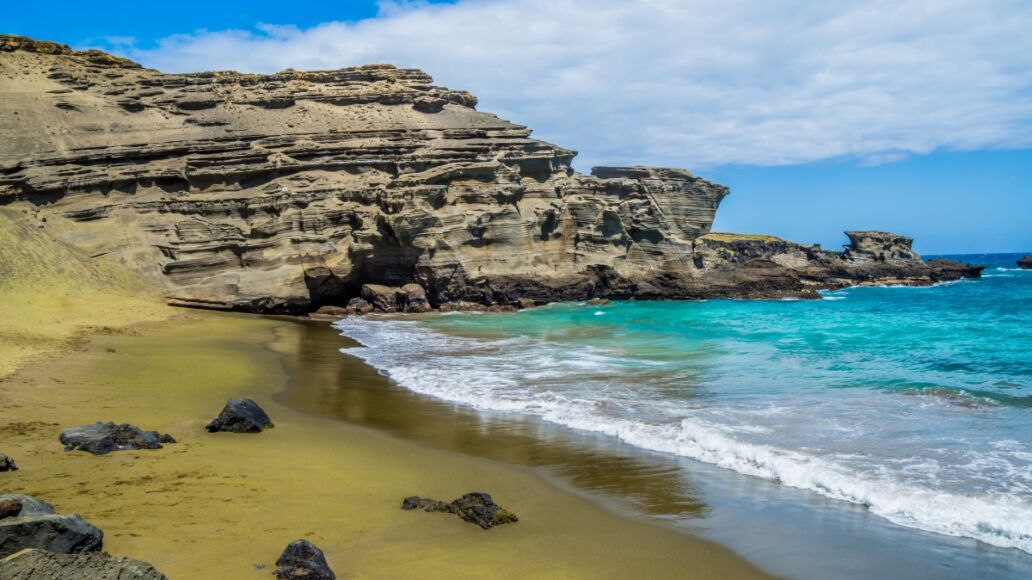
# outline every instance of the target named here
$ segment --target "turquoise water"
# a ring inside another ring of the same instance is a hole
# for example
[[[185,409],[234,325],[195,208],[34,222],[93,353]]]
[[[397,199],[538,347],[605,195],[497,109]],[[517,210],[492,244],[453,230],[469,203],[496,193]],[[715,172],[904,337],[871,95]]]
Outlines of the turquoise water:
[[[398,319],[348,319],[336,326],[365,346],[346,351],[364,359],[408,389],[472,407],[530,415],[571,428],[602,433],[643,449],[679,456],[866,507],[872,513],[899,525],[1032,553],[1032,271],[1018,271],[1011,255],[967,256],[967,260],[988,265],[984,278],[923,288],[879,287],[827,292],[821,301],[616,302],[605,306],[562,304],[505,315],[465,314]]]

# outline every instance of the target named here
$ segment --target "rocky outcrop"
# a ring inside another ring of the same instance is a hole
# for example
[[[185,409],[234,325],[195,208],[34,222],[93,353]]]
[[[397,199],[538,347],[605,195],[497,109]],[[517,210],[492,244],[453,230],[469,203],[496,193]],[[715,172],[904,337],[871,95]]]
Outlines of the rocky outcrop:
[[[939,269],[898,251],[906,240],[863,232],[843,254],[822,253],[821,264],[803,274],[801,264],[727,255],[728,244],[705,239],[727,188],[678,169],[600,166],[585,176],[570,168],[575,152],[531,138],[529,129],[477,110],[471,94],[435,86],[425,72],[382,65],[304,72],[290,70],[264,75],[220,71],[191,74],[163,74],[97,51],[75,52],[61,45],[7,36],[0,40],[0,202],[34,217],[42,235],[51,235],[99,259],[114,260],[142,274],[177,304],[261,312],[310,312],[326,305],[344,307],[357,297],[384,310],[419,310],[456,303],[503,307],[596,297],[687,298],[715,296],[774,297],[811,295],[817,270],[831,268],[842,281],[873,280],[885,272],[927,283]],[[414,290],[417,285],[426,297],[382,294],[380,288]],[[752,253],[780,256],[783,241]],[[793,260],[808,253],[792,249]]]
[[[406,497],[402,503],[402,510],[411,510],[420,509],[427,512],[440,512],[456,514],[465,521],[479,525],[482,529],[488,529],[495,526],[519,521],[516,515],[495,503],[490,495],[482,492],[471,492],[449,503],[416,496]]]
[[[15,494],[0,494],[0,504],[4,504],[5,517],[0,517],[0,558],[4,558],[27,548],[34,548],[56,553],[68,554],[100,551],[103,541],[103,532],[91,525],[76,514],[58,515],[52,506],[30,496]]]
[[[65,451],[81,450],[96,455],[102,455],[115,451],[147,449],[161,449],[163,445],[176,442],[172,436],[154,431],[144,431],[134,425],[126,424],[118,425],[112,422],[105,423],[99,422],[94,424],[65,429],[61,434],[59,439],[61,443],[65,445]]]
[[[1032,255],[1026,256],[1016,262],[1019,268],[1026,269],[1032,269]]]
[[[282,580],[335,580],[336,576],[329,567],[322,550],[306,540],[300,539],[289,544],[276,562],[277,567],[275,573],[276,578]]]
[[[57,554],[40,550],[30,549],[19,552],[0,561],[0,578],[11,580],[165,580],[167,577],[148,563],[128,558],[116,558],[102,553]]]
[[[11,471],[16,471],[18,468],[16,464],[13,459],[8,456],[4,454],[0,453],[0,472]]]
[[[243,399],[232,399],[228,401],[218,416],[206,426],[207,432],[257,433],[274,426],[271,420],[264,410],[252,399],[247,398]]]

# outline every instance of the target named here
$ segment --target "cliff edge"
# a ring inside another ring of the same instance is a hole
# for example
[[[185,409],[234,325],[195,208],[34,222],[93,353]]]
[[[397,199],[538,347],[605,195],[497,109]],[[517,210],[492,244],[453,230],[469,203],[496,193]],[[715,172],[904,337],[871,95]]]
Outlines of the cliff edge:
[[[601,166],[585,176],[570,168],[575,152],[532,138],[528,129],[475,109],[477,101],[470,93],[437,87],[423,71],[375,65],[327,71],[287,71],[266,75],[219,71],[191,74],[164,74],[99,51],[74,51],[63,45],[12,36],[0,38],[0,204],[31,219],[39,231],[94,258],[120,262],[153,283],[174,303],[261,312],[307,312],[324,305],[345,305],[370,283],[392,287],[419,283],[431,306],[460,302],[508,305],[602,297],[684,298],[814,296],[815,289],[882,280],[922,283],[977,275],[979,270],[954,263],[926,263],[911,251],[908,238],[875,232],[850,232],[850,247],[840,254],[763,236],[709,235],[716,210],[729,189],[679,169]]]

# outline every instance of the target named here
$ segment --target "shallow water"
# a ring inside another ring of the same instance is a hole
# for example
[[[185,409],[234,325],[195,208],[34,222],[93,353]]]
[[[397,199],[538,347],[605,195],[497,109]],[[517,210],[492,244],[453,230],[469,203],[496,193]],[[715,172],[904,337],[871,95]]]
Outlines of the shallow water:
[[[602,307],[568,304],[504,315],[465,314],[414,319],[346,320],[336,326],[365,346],[344,349],[377,367],[404,388],[489,413],[480,423],[546,440],[544,458],[524,463],[543,465],[578,487],[602,493],[638,511],[663,517],[721,540],[778,574],[815,577],[827,574],[861,576],[876,559],[890,561],[896,577],[968,577],[975,573],[1026,578],[1032,569],[1032,413],[1030,406],[1032,273],[1010,269],[1015,257],[989,256],[974,261],[990,262],[984,279],[925,288],[860,288],[826,294],[824,301],[752,302],[623,302]],[[577,453],[555,452],[574,441]],[[602,455],[585,462],[583,453]]]

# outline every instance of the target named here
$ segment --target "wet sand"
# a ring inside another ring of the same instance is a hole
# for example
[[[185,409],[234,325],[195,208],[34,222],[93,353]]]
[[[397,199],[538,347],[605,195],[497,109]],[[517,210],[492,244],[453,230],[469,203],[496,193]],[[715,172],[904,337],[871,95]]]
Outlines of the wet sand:
[[[339,389],[335,381],[352,380],[382,391],[385,380],[360,362],[335,353],[343,339],[321,345],[302,334],[312,329],[336,333],[322,325],[228,314],[183,311],[171,322],[133,326],[126,332],[95,336],[73,352],[38,359],[0,382],[0,438],[4,452],[18,460],[20,471],[0,475],[1,489],[34,495],[54,504],[59,512],[77,512],[105,531],[105,550],[151,562],[172,578],[266,578],[281,549],[292,539],[306,538],[323,548],[331,565],[340,577],[729,578],[763,577],[761,573],[722,547],[667,528],[620,515],[561,487],[524,465],[528,448],[544,462],[579,451],[548,445],[506,445],[489,432],[479,439],[467,429],[446,429],[427,407],[415,414],[378,407],[376,412],[398,427],[381,431],[292,409],[297,394],[356,392]],[[63,452],[56,438],[62,427],[98,420],[123,421],[173,434],[180,442],[157,451],[121,452],[102,457]],[[484,531],[451,515],[400,511],[400,500],[408,494],[450,499],[472,490],[487,491],[522,518],[519,523]],[[277,427],[260,435],[207,434],[202,428],[229,397],[252,396],[270,413]],[[580,461],[586,480],[629,484],[610,467],[593,476],[591,460]],[[682,501],[681,496],[663,498],[663,474],[651,474],[647,501]],[[300,372],[314,357],[326,357],[318,372]],[[470,452],[469,445],[507,450],[496,455]],[[347,401],[335,401],[332,415],[348,412]],[[369,406],[355,401],[354,413],[371,413]],[[441,437],[459,440],[456,446],[440,445]],[[307,409],[319,409],[318,396]]]

